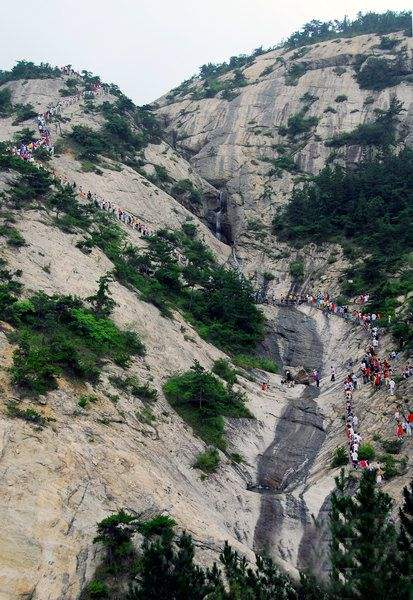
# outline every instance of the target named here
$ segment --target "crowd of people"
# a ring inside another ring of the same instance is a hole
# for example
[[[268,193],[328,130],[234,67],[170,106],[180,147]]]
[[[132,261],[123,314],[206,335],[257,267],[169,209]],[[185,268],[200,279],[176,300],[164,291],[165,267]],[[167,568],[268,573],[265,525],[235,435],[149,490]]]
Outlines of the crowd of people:
[[[18,145],[12,147],[11,151],[15,156],[19,156],[21,159],[34,162],[33,152],[40,147],[43,147],[48,151],[50,155],[54,155],[54,148],[51,142],[51,135],[46,123],[50,119],[51,115],[50,111],[36,117],[36,123],[41,139],[26,143],[23,142]]]
[[[99,94],[103,89],[101,84],[96,83],[87,91],[77,93],[67,98],[59,100],[56,104],[49,108],[42,114],[37,115],[35,119],[38,130],[40,135],[40,139],[29,143],[22,143],[11,148],[11,152],[24,160],[35,162],[33,154],[36,149],[42,146],[53,156],[54,151],[54,147],[51,141],[51,135],[50,130],[47,125],[56,114],[60,114],[62,109],[83,99]],[[122,209],[89,190],[86,194],[80,186],[77,191],[81,197],[86,198],[91,201],[100,209],[111,213],[120,221],[137,231],[144,236],[149,236],[151,232],[148,227],[128,211]],[[82,77],[68,65],[60,69],[62,74],[79,77]],[[62,181],[67,184],[68,182],[67,177],[61,177]],[[76,187],[75,183],[71,186]],[[180,262],[182,257],[179,257]]]
[[[133,229],[136,230],[144,236],[147,236],[151,234],[149,228],[134,216],[128,212],[119,208],[109,201],[102,198],[95,194],[88,191],[87,195],[87,199],[94,202],[97,207],[110,213],[114,214],[117,219],[122,222],[129,226]]]
[[[308,293],[303,294],[299,293],[289,293],[279,299],[275,296],[267,298],[267,303],[272,304],[291,305],[308,304],[325,312],[336,315],[352,322],[362,325],[365,329],[369,329],[375,322],[380,320],[383,316],[378,312],[367,313],[364,311],[356,309],[350,310],[347,305],[342,305],[332,298],[329,293],[320,292],[316,294]],[[362,294],[356,299],[356,304],[365,305],[369,299],[369,294]],[[390,323],[390,316],[388,318]]]
[[[384,386],[391,397],[395,395],[396,384],[390,360],[397,357],[397,353],[393,352],[388,358],[381,359],[378,354],[379,338],[379,329],[376,325],[370,328],[371,342],[361,362],[360,370],[362,379],[364,385],[370,385],[376,390]],[[359,419],[355,413],[353,395],[358,386],[358,379],[353,371],[346,376],[344,383],[344,392],[346,404],[346,432],[348,440],[351,464],[355,468],[368,468],[372,466],[365,456],[359,456],[359,450],[362,437],[359,431]],[[400,439],[412,435],[413,421],[413,409],[405,411],[400,408],[394,414],[396,420],[395,435]],[[407,364],[403,371],[403,377],[407,378],[413,375],[413,365]],[[379,483],[382,477],[382,472],[379,465],[374,465]],[[334,382],[336,375],[335,368],[331,366],[331,381]]]
[[[380,329],[379,324],[381,317],[380,313],[376,312],[367,313],[357,308],[352,310],[345,306],[339,304],[326,293],[310,294],[290,293],[278,300],[274,296],[269,302],[276,304],[300,304],[305,303],[329,313],[340,316],[362,326],[371,335],[369,344],[360,366],[360,370],[352,371],[344,378],[344,392],[346,407],[346,433],[348,441],[349,459],[352,466],[357,469],[370,468],[376,469],[378,482],[382,480],[382,471],[379,465],[371,465],[364,455],[359,456],[359,450],[362,438],[359,428],[359,418],[356,414],[353,396],[360,380],[365,385],[371,385],[374,390],[385,389],[391,398],[395,396],[397,384],[394,370],[390,361],[397,361],[400,357],[399,352],[393,351],[385,358],[380,358],[379,354],[380,338]],[[399,439],[412,435],[413,427],[413,409],[398,407],[394,415],[395,421],[395,436]],[[413,365],[409,362],[403,367],[398,369],[402,378],[407,379],[413,376]],[[369,294],[363,293],[353,303],[364,307],[369,301]],[[314,368],[310,377],[317,388],[320,388],[320,372]],[[289,371],[282,383],[292,386],[294,381]],[[333,384],[336,380],[336,367],[332,365],[330,371],[330,380]]]
[[[45,148],[52,156],[54,153],[54,147],[51,141],[51,135],[49,127],[46,125],[58,114],[60,114],[62,109],[67,107],[84,99],[89,99],[94,97],[103,91],[103,86],[99,83],[95,83],[87,90],[77,92],[69,97],[60,99],[57,103],[47,109],[44,113],[37,115],[35,119],[40,137],[40,139],[29,143],[21,143],[12,147],[12,153],[24,160],[34,162],[35,159],[33,155],[34,151],[40,147]],[[73,75],[81,77],[77,72],[73,71],[69,65],[60,69],[63,75]]]

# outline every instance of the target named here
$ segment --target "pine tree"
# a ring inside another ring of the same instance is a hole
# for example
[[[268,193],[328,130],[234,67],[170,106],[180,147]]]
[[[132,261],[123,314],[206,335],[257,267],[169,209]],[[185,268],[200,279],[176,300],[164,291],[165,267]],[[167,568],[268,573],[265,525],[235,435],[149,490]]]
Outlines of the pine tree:
[[[397,541],[397,551],[392,558],[392,566],[394,574],[394,596],[401,600],[412,600],[413,596],[413,480],[408,487],[404,487],[403,492],[404,502],[401,508],[399,508],[399,516],[400,524]]]
[[[103,317],[108,317],[111,313],[116,303],[110,296],[109,288],[109,284],[113,277],[109,274],[107,274],[99,278],[98,285],[98,289],[94,295],[90,296],[86,299],[91,305],[94,310],[98,316]]]
[[[340,600],[357,598],[383,600],[393,597],[394,578],[390,564],[396,548],[396,530],[390,518],[393,501],[389,496],[377,488],[375,471],[363,471],[359,488],[354,496],[346,493],[349,482],[342,471],[340,478],[336,478],[337,490],[332,494],[331,529],[332,538],[331,545],[331,558],[332,566],[331,579],[334,596]]]

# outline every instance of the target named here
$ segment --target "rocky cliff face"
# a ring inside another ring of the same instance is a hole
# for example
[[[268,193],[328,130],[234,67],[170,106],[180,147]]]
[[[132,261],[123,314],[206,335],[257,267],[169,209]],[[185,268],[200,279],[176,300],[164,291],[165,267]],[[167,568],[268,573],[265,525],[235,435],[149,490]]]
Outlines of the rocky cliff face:
[[[250,558],[253,551],[265,548],[290,571],[308,565],[321,572],[326,571],[325,538],[325,513],[335,474],[329,467],[332,450],[345,441],[342,424],[343,401],[339,384],[330,384],[327,377],[332,360],[342,376],[350,360],[361,357],[366,338],[337,317],[327,317],[314,309],[265,307],[268,333],[261,350],[285,365],[321,368],[324,375],[320,395],[299,386],[286,391],[279,375],[269,375],[270,391],[262,391],[257,382],[268,375],[256,371],[256,382],[240,375],[239,388],[246,392],[254,420],[228,420],[226,426],[230,452],[241,452],[246,463],[236,466],[223,454],[219,471],[205,480],[192,467],[195,455],[206,447],[172,409],[162,394],[162,385],[169,374],[188,369],[195,359],[208,369],[223,353],[202,339],[179,313],[165,319],[155,307],[118,282],[110,284],[116,304],[114,321],[139,333],[147,348],[146,357],[135,359],[127,371],[152,384],[160,392],[151,424],[138,418],[144,404],[132,396],[115,389],[108,378],[120,369],[108,362],[96,387],[59,378],[58,389],[34,401],[11,386],[9,368],[14,347],[3,323],[0,335],[1,370],[0,471],[0,527],[3,533],[0,551],[0,599],[73,600],[100,559],[92,542],[97,521],[122,507],[148,516],[165,511],[194,536],[201,561],[215,558],[225,539]],[[215,98],[194,101],[187,95],[161,98],[156,112],[166,128],[165,142],[144,148],[141,171],[105,160],[100,173],[84,170],[69,149],[52,159],[51,166],[57,176],[92,191],[137,216],[153,230],[163,227],[177,229],[190,218],[219,262],[236,268],[252,278],[258,290],[264,286],[279,294],[290,287],[286,249],[271,234],[270,225],[277,206],[286,201],[296,180],[314,174],[325,164],[330,152],[323,142],[337,132],[350,130],[370,117],[375,108],[385,108],[394,93],[405,103],[404,130],[410,140],[413,99],[409,81],[380,92],[361,91],[354,78],[354,58],[361,54],[391,55],[378,49],[379,37],[372,35],[317,44],[299,53],[280,50],[262,54],[243,72],[247,83],[231,101]],[[87,297],[95,291],[97,280],[114,266],[98,248],[85,255],[76,245],[80,235],[58,230],[47,212],[33,209],[14,213],[15,225],[27,244],[17,249],[2,244],[2,255],[11,269],[20,269],[26,293],[39,290]],[[58,100],[64,78],[8,82],[13,103],[31,103],[39,113]],[[382,392],[371,398],[366,391],[360,397],[361,427],[367,436],[378,430],[390,436],[392,405]],[[323,252],[308,247],[306,276],[334,287],[344,263],[338,249],[335,265],[328,260],[331,248]],[[194,207],[173,197],[168,187],[146,177],[155,174],[155,165],[164,167],[173,183],[187,178],[204,194],[204,204]],[[83,102],[65,108],[63,122],[50,126],[56,140],[78,123],[99,128],[100,114],[87,112]],[[14,398],[53,420],[42,429],[7,415],[6,402]],[[321,118],[308,135],[292,139],[279,130],[310,101],[306,115]],[[298,171],[271,174],[269,161],[284,154],[292,155]],[[20,127],[7,118],[0,120],[0,140],[8,140]],[[77,405],[79,395],[93,392],[99,400],[86,410]],[[397,34],[397,50],[405,49],[411,65],[412,41]],[[122,223],[128,241],[141,248],[146,242]],[[396,496],[407,476],[386,484],[385,489]],[[361,150],[352,146],[342,160],[358,160]],[[296,79],[289,74],[292,65],[303,64],[305,72]],[[12,176],[1,173],[2,190],[14,185]],[[276,277],[268,286],[263,274],[268,270]],[[107,93],[95,102],[116,100]]]
[[[391,51],[379,49],[381,37],[373,34],[347,39],[327,41],[295,50],[280,49],[257,56],[252,64],[241,70],[244,78],[241,88],[235,85],[232,100],[223,99],[220,92],[214,98],[193,99],[204,85],[203,81],[193,80],[188,91],[172,92],[158,101],[158,113],[163,119],[175,147],[185,155],[198,173],[227,194],[225,211],[221,218],[226,225],[228,240],[234,243],[236,252],[244,267],[252,274],[257,270],[275,272],[280,284],[285,277],[285,262],[278,260],[284,249],[271,235],[271,223],[278,207],[287,201],[294,186],[319,171],[333,154],[333,149],[325,145],[335,134],[354,130],[358,125],[373,120],[376,109],[386,109],[393,95],[403,101],[405,110],[399,133],[400,138],[410,143],[412,139],[412,90],[408,75],[412,70],[412,39],[399,34],[390,34],[397,42]],[[370,57],[378,57],[388,61],[403,60],[405,79],[398,85],[377,91],[361,89],[356,79],[356,68]],[[289,119],[298,114],[319,120],[309,131],[291,135],[287,132]],[[359,146],[349,146],[339,151],[342,162],[354,162],[361,158],[363,151]],[[231,71],[220,77],[219,81],[232,80],[235,74]],[[314,263],[313,257],[308,257],[308,266]],[[290,166],[284,161],[285,157],[291,159]],[[278,259],[274,268],[274,256]]]

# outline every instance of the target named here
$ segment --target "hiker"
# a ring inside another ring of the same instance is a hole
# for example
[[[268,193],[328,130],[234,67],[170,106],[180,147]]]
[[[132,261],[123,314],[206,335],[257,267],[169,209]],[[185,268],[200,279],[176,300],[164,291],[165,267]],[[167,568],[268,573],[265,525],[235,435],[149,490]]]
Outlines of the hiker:
[[[351,453],[352,464],[353,468],[357,468],[358,464],[358,452],[354,450]]]
[[[392,377],[389,381],[389,385],[390,395],[392,395],[393,396],[395,391],[396,385],[396,384],[393,378]]]
[[[402,424],[399,421],[396,427],[396,436],[400,439],[402,439],[405,435],[406,432],[405,431]]]
[[[331,373],[331,377],[330,381],[333,382],[335,382],[336,378],[336,371],[334,366],[331,366],[330,369]]]

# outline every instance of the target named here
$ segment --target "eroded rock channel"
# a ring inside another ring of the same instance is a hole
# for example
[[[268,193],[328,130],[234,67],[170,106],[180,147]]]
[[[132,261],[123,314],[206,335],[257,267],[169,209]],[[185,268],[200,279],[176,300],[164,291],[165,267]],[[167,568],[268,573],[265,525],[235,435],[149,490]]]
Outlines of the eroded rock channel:
[[[259,552],[266,551],[294,564],[306,562],[304,550],[300,549],[300,558],[296,553],[297,543],[289,545],[285,543],[285,533],[288,528],[291,537],[296,533],[301,538],[311,518],[303,496],[306,479],[326,437],[323,421],[317,402],[318,390],[312,386],[304,389],[299,397],[292,397],[280,417],[274,432],[274,439],[261,456],[258,463],[256,491],[261,493],[261,508],[254,535],[254,549]],[[277,358],[281,366],[304,366],[309,369],[315,368],[322,369],[323,361],[323,346],[312,319],[295,308],[286,306],[278,309],[277,316],[270,324],[270,330],[263,344],[262,350],[270,353]]]

